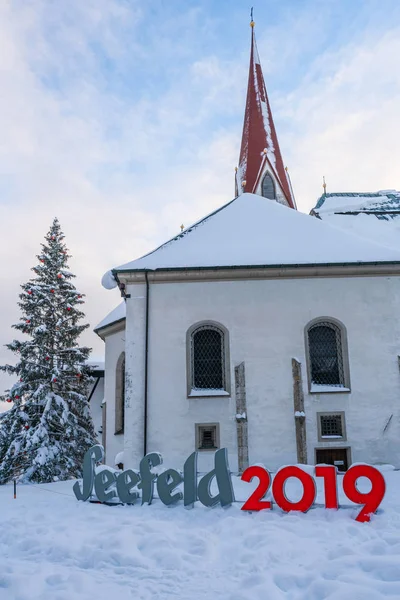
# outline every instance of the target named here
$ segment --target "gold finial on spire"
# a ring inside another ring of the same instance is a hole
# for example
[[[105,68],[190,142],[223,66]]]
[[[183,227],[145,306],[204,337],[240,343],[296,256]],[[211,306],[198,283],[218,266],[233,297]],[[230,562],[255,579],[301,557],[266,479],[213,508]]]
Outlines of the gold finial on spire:
[[[325,180],[325,176],[323,176],[323,184],[324,194],[326,194],[326,186],[327,188]]]
[[[184,226],[182,223],[180,227],[182,233],[183,229],[184,231]]]
[[[255,22],[253,20],[253,6],[251,9],[251,18],[250,27],[254,28],[255,24]]]

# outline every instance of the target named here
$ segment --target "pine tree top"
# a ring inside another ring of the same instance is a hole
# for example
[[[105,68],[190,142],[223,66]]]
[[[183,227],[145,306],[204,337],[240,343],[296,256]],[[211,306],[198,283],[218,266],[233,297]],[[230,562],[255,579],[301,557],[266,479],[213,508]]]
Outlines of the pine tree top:
[[[37,256],[38,262],[32,269],[35,275],[23,285],[18,304],[21,310],[21,317],[19,322],[13,325],[16,330],[27,336],[28,340],[14,340],[6,346],[19,357],[16,366],[7,365],[0,368],[19,377],[19,381],[11,388],[8,398],[13,401],[21,399],[31,392],[36,392],[40,386],[45,390],[84,394],[87,386],[88,367],[85,365],[91,349],[77,345],[79,336],[89,325],[80,323],[85,315],[80,308],[84,301],[84,295],[77,290],[73,282],[75,275],[69,271],[68,264],[69,255],[58,219],[55,218],[41,246],[42,250]]]

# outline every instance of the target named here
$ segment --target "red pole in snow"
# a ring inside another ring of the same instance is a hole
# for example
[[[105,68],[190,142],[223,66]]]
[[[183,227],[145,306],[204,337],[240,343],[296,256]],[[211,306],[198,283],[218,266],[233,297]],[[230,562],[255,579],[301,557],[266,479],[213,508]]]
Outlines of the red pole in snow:
[[[14,484],[14,499],[16,499],[16,482],[15,478],[13,482]]]

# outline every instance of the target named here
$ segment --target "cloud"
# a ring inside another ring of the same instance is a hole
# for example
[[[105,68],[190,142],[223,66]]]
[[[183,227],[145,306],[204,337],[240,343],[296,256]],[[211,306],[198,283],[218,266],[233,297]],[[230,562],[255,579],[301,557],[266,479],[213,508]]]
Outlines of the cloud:
[[[397,141],[400,135],[400,121],[398,117],[398,108],[400,101],[400,72],[398,68],[398,57],[400,53],[400,25],[392,29],[372,43],[369,34],[358,44],[350,43],[332,56],[330,52],[316,60],[304,82],[281,101],[280,107],[290,125],[291,131],[285,131],[283,138],[287,147],[286,158],[291,164],[291,173],[301,210],[309,211],[322,191],[322,175],[326,176],[329,191],[374,191],[399,187],[398,165],[400,160],[400,151]]]

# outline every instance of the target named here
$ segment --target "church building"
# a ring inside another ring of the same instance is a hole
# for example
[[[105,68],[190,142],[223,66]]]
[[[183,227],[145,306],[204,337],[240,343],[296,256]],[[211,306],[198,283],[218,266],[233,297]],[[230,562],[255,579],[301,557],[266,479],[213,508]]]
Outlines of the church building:
[[[398,316],[400,293],[400,247],[375,241],[332,222],[321,214],[336,206],[330,194],[324,194],[310,216],[297,210],[291,183],[281,154],[259,58],[252,21],[249,78],[241,147],[235,178],[236,197],[145,256],[114,268],[103,277],[104,288],[119,287],[124,301],[94,329],[105,342],[105,373],[102,432],[107,464],[123,463],[124,468],[135,468],[146,452],[160,451],[166,466],[179,467],[194,450],[198,451],[200,472],[211,468],[215,449],[227,447],[231,471],[242,472],[249,464],[262,463],[272,470],[289,463],[334,463],[343,472],[354,462],[391,463],[400,468],[400,324]],[[374,196],[383,201],[383,192]]]

